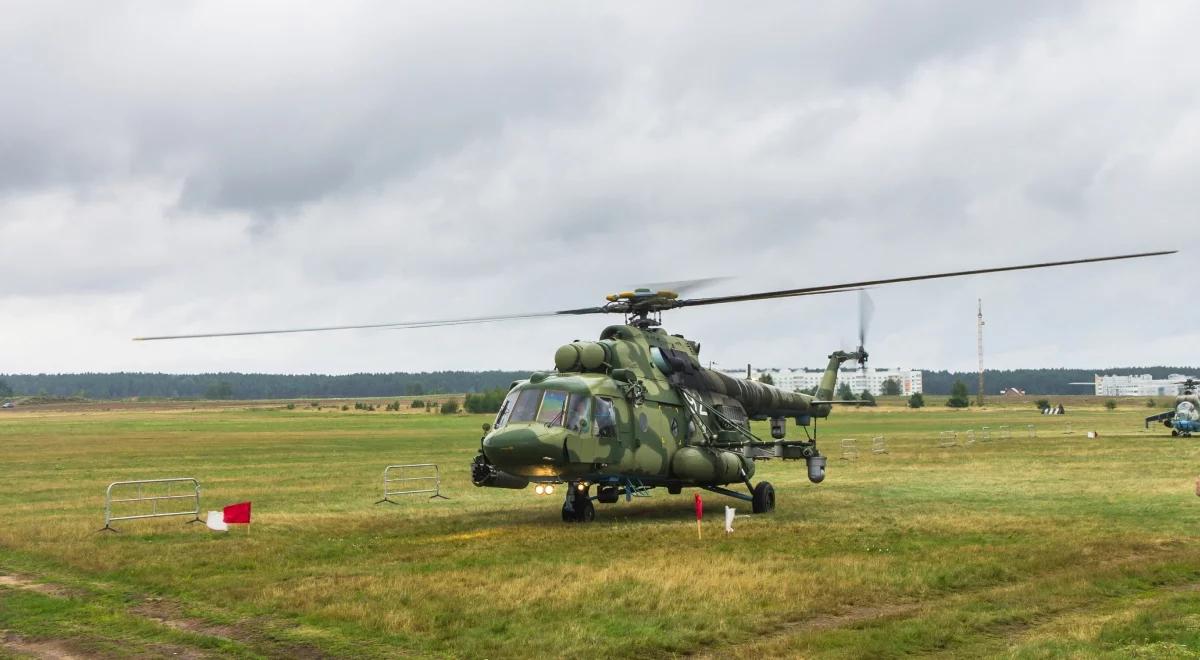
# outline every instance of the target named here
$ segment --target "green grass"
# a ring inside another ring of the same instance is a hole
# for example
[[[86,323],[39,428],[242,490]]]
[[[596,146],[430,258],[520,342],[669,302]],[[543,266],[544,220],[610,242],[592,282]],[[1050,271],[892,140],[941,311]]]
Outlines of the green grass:
[[[760,462],[758,476],[776,484],[779,510],[770,515],[738,518],[734,536],[721,534],[720,505],[734,502],[708,494],[704,539],[697,540],[689,493],[599,506],[595,524],[566,526],[559,519],[559,497],[472,487],[468,473],[485,417],[329,411],[268,405],[157,409],[151,405],[18,410],[0,416],[0,571],[26,584],[0,587],[0,655],[40,641],[82,654],[277,657],[304,655],[513,657],[550,656],[870,657],[908,655],[1055,657],[1197,657],[1200,623],[1200,504],[1193,491],[1200,440],[1171,440],[1162,427],[1142,431],[1143,400],[1107,412],[1099,399],[1067,400],[1068,416],[1043,418],[1027,402],[957,412],[934,406],[917,412],[887,405],[873,410],[840,410],[818,429],[831,466],[825,484],[808,484],[803,463]],[[221,535],[176,519],[117,523],[120,534],[101,533],[104,488],[110,481],[188,475],[202,481],[204,508],[253,499],[256,524]],[[374,505],[384,464],[434,461],[442,466],[447,501],[411,497],[396,505]],[[938,430],[993,430],[993,441],[945,449],[937,447]],[[841,461],[840,439],[857,438],[859,459]],[[873,435],[885,435],[888,454],[870,453]],[[1000,425],[1011,426],[1013,439],[998,439]],[[1035,423],[1036,440],[1023,432]]]

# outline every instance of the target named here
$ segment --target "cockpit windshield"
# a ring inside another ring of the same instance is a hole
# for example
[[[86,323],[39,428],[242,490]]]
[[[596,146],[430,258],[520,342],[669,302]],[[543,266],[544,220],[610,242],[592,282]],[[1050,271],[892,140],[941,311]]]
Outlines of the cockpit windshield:
[[[1176,410],[1176,418],[1178,419],[1190,421],[1200,421],[1200,414],[1194,404],[1186,400],[1178,403]]]
[[[513,407],[513,410],[509,422],[529,422],[533,420],[537,412],[538,406],[541,399],[542,391],[534,389],[528,389],[520,392]]]
[[[566,391],[552,390],[545,390],[540,411],[538,415],[537,420],[548,425],[561,425],[562,423],[567,396]]]
[[[603,435],[615,435],[615,416],[611,401],[604,399],[597,399],[585,394],[569,394],[565,391],[552,389],[527,389],[510,393],[502,404],[495,423],[495,428],[501,428],[509,423],[538,422],[551,426],[560,426],[579,433],[597,432]],[[596,430],[590,425],[594,408],[596,417]]]

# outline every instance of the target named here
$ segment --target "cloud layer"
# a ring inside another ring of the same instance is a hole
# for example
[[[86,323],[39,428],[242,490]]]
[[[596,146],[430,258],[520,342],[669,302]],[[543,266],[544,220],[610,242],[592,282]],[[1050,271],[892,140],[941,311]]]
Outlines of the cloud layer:
[[[711,294],[1163,248],[1186,250],[1166,259],[879,289],[872,353],[881,364],[964,369],[974,364],[975,298],[984,298],[989,365],[997,368],[1193,362],[1196,322],[1183,280],[1200,170],[1200,9],[1190,3],[1007,3],[997,7],[928,1],[897,8],[854,2],[817,10],[785,2],[719,11],[687,4],[611,8],[567,5],[355,4],[300,9],[291,4],[181,3],[32,4],[8,8],[0,32],[0,153],[0,372],[94,370],[331,372],[545,367],[558,343],[597,334],[607,319],[570,319],[436,330],[376,331],[136,345],[132,335],[438,318],[586,306],[631,283],[733,274]],[[679,311],[667,326],[703,341],[702,357],[726,364],[812,365],[855,334],[854,299],[831,297]]]

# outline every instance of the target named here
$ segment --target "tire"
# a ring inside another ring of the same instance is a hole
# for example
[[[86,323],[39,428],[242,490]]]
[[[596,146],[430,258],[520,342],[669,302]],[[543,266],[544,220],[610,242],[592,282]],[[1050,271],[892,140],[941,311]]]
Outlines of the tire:
[[[577,518],[576,519],[577,522],[592,522],[595,518],[595,508],[590,499],[589,499],[575,505]]]
[[[774,510],[775,506],[775,493],[772,485],[769,482],[763,481],[757,484],[753,490],[752,505],[753,513],[757,514],[768,513]]]
[[[573,502],[573,508],[569,510],[564,502],[562,510],[562,520],[569,523],[580,522],[590,522],[594,520],[595,516],[595,507],[590,499],[578,499]]]

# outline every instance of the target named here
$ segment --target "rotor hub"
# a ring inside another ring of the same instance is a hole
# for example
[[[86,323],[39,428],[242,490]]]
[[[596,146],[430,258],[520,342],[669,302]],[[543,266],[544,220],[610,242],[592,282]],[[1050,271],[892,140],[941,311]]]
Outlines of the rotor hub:
[[[673,291],[641,288],[606,296],[607,303],[602,307],[603,311],[611,313],[623,313],[626,317],[626,324],[644,329],[661,325],[661,312],[679,306],[679,294]]]

